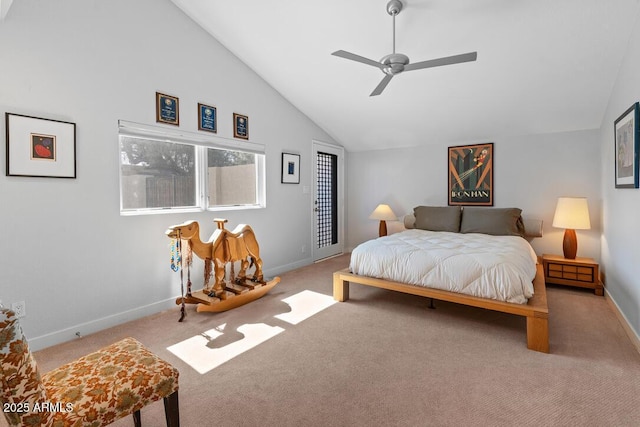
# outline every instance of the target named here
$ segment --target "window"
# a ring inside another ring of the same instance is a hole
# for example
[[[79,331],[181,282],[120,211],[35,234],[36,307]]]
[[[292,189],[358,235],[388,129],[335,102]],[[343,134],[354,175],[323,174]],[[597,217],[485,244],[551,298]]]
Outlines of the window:
[[[120,153],[120,177],[121,213],[128,214],[162,212],[181,210],[212,210],[265,207],[264,176],[264,147],[259,144],[183,132],[177,132],[162,128],[120,121],[119,135]]]
[[[121,171],[121,210],[134,210],[152,208],[197,207],[196,179],[196,147],[192,145],[158,141],[134,137],[120,136]]]
[[[234,206],[239,205],[251,205],[256,203],[258,170],[257,154],[221,149],[207,149],[208,207]]]

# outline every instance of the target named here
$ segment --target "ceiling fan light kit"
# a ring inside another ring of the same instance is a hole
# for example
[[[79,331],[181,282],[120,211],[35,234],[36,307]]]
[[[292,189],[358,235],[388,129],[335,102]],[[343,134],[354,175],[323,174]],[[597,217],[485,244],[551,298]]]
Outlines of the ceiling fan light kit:
[[[394,75],[400,74],[404,71],[409,71],[414,70],[474,61],[477,59],[477,52],[473,52],[434,59],[415,63],[411,63],[409,57],[400,53],[396,53],[395,44],[395,17],[399,14],[403,7],[403,3],[399,0],[390,0],[387,4],[387,13],[393,17],[393,53],[386,55],[379,61],[372,60],[343,50],[339,50],[332,53],[332,55],[359,62],[379,68],[385,75],[382,80],[369,96],[379,95],[383,91]]]

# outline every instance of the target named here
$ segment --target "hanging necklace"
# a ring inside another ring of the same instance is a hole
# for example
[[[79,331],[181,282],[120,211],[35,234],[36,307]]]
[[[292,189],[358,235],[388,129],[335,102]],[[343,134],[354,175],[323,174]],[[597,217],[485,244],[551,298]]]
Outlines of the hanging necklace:
[[[171,269],[175,272],[180,271],[181,293],[181,315],[178,321],[182,322],[186,316],[185,303],[184,284],[183,271],[181,268],[182,261],[181,244],[181,237],[180,230],[177,230],[176,237],[175,239],[172,239],[171,248]]]
[[[180,237],[179,239],[179,235],[177,239],[172,239],[171,244],[171,269],[176,273],[180,268],[182,259],[181,258]]]

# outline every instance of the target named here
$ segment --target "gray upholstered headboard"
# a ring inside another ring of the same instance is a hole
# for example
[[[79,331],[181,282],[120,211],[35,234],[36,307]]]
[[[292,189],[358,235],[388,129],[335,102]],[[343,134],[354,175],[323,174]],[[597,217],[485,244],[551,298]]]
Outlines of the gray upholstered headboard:
[[[523,217],[523,221],[525,230],[525,238],[529,240],[534,238],[543,236],[543,221],[538,219],[524,218]],[[408,229],[414,228],[415,218],[414,214],[408,214],[404,216],[404,227]]]

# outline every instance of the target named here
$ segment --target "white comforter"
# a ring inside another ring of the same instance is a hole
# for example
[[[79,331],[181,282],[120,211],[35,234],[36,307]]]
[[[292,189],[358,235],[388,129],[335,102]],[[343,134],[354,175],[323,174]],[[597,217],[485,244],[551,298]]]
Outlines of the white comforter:
[[[411,229],[363,243],[354,249],[351,256],[350,269],[352,273],[394,281],[515,303],[525,303],[533,294],[532,280],[535,278],[537,257],[529,243],[523,238],[516,236],[495,236],[473,233],[468,234]]]

